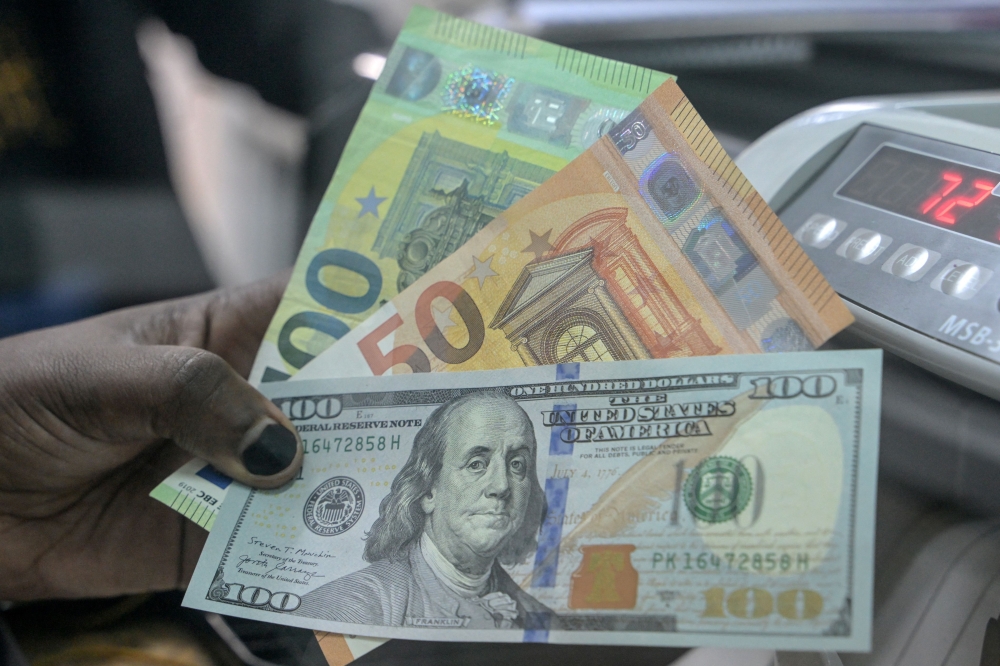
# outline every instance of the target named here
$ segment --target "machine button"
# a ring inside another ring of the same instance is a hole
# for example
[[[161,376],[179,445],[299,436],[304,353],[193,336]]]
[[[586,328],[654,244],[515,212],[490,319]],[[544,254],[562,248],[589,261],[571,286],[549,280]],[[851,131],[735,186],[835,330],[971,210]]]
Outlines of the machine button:
[[[967,265],[953,268],[943,277],[941,285],[941,291],[946,294],[961,297],[967,294],[974,292],[980,280],[980,271],[979,267],[973,264],[965,264]]]
[[[846,226],[844,222],[823,214],[813,214],[806,222],[794,235],[798,241],[820,249],[826,248],[837,238]]]
[[[838,255],[862,264],[870,264],[892,243],[892,238],[878,232],[866,229],[858,229],[850,235],[844,243],[837,250]]]
[[[992,276],[993,272],[969,262],[958,260],[952,260],[946,267],[935,279],[931,284],[931,287],[947,295],[956,297],[962,300],[970,300]]]
[[[910,244],[903,244],[882,266],[883,271],[910,281],[918,280],[940,259],[940,254],[922,247]]]

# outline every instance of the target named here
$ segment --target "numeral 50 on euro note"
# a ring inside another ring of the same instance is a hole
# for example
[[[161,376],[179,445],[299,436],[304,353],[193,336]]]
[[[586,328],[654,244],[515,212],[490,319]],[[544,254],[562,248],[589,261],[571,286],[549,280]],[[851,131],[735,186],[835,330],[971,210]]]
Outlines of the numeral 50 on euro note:
[[[481,312],[472,297],[458,284],[448,281],[441,281],[430,286],[418,297],[414,313],[415,322],[422,338],[430,351],[441,361],[448,364],[460,364],[472,358],[482,347],[485,337],[485,325]],[[414,372],[431,372],[430,361],[424,351],[415,345],[409,344],[393,348],[388,354],[383,354],[378,343],[403,325],[403,318],[397,313],[356,343],[374,376],[382,375],[395,364],[406,364]],[[469,339],[465,346],[457,348],[448,341],[435,322],[431,308],[433,300],[439,297],[448,300],[464,322]]]

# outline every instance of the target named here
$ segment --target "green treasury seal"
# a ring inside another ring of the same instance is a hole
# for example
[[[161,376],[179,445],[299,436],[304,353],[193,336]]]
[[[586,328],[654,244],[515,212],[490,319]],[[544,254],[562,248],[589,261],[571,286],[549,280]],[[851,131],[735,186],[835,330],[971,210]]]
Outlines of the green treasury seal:
[[[683,491],[686,505],[696,519],[711,523],[718,523],[730,520],[737,516],[746,508],[752,493],[752,480],[749,472],[743,464],[734,458],[725,456],[714,456],[704,460],[693,469],[685,483]]]

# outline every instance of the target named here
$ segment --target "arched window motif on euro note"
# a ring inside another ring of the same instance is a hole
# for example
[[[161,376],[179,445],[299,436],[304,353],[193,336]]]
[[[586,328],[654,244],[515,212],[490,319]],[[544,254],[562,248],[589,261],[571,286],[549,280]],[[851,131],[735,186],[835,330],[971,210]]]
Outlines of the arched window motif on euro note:
[[[559,363],[594,361],[610,361],[614,359],[610,351],[595,329],[585,324],[572,324],[566,328],[559,337],[556,347],[557,358]]]

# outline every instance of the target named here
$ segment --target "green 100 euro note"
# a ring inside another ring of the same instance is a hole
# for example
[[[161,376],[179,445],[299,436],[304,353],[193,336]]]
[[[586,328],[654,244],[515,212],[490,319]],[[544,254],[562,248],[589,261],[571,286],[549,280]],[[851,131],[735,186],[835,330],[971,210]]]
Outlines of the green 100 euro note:
[[[291,280],[265,338],[250,378],[254,384],[288,378],[475,234],[493,218],[575,158],[624,117],[669,76],[416,7],[399,36],[350,137],[335,174],[313,220],[296,263]]]
[[[188,588],[184,604],[201,610],[314,629],[376,637],[433,640],[751,647],[774,649],[863,651],[870,649],[875,495],[882,352],[867,350],[567,364],[488,371],[271,383],[262,389],[298,427],[307,453],[300,477],[281,490],[257,491],[238,484],[230,490]]]

